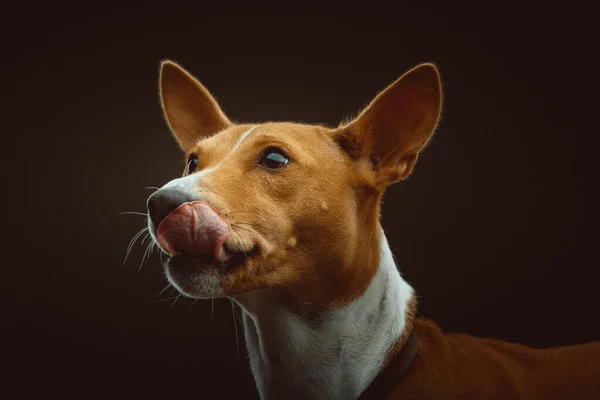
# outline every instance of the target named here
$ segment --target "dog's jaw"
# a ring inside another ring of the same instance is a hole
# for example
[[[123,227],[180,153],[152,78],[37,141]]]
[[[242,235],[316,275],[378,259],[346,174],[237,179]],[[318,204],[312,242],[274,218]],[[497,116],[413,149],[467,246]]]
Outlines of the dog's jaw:
[[[364,391],[384,366],[391,353],[401,339],[413,316],[409,309],[414,296],[413,288],[401,277],[382,229],[380,235],[380,264],[366,291],[359,297],[344,307],[321,313],[316,318],[300,315],[282,303],[280,292],[273,290],[254,291],[235,298],[244,311],[244,329],[253,374],[262,399],[296,398],[301,399],[355,399]]]
[[[192,275],[188,273],[181,274],[178,270],[171,267],[165,267],[165,274],[170,284],[174,286],[179,292],[189,297],[196,298],[212,299],[216,298],[223,297],[223,289],[225,278],[217,269],[206,270],[201,273]]]

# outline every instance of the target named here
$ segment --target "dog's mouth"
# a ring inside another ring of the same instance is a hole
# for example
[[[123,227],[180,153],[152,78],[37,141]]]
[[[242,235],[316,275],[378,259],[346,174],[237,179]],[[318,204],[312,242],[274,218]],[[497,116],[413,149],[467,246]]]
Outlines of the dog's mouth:
[[[259,253],[259,247],[257,243],[239,237],[239,242],[230,240],[231,224],[225,220],[217,210],[207,203],[199,201],[195,201],[182,204],[163,219],[154,233],[160,248],[171,257],[164,265],[166,274],[170,282],[183,293],[192,297],[207,298],[213,298],[222,296],[229,280],[228,275],[248,264],[248,260]]]
[[[226,295],[226,289],[229,276],[235,272],[246,267],[249,260],[260,252],[258,246],[254,246],[253,248],[247,251],[237,251],[228,249],[229,257],[224,261],[220,261],[210,255],[204,255],[185,253],[178,253],[171,256],[164,266],[166,275],[170,283],[184,295],[194,298],[218,298]]]
[[[170,268],[177,269],[179,273],[188,270],[189,273],[207,271],[225,273],[230,272],[246,264],[247,260],[259,253],[259,247],[255,246],[248,250],[238,250],[228,248],[227,244],[223,244],[224,247],[229,256],[225,261],[216,260],[212,255],[206,254],[201,254],[179,253],[171,256],[167,263]]]

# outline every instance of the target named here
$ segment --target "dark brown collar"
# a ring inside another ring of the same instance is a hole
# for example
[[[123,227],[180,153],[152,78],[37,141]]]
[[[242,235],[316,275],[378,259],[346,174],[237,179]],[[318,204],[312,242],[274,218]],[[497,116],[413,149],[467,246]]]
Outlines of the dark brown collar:
[[[357,400],[380,399],[387,399],[397,387],[399,383],[412,364],[417,354],[419,343],[418,337],[413,329],[406,343],[400,352],[374,380],[360,396]]]

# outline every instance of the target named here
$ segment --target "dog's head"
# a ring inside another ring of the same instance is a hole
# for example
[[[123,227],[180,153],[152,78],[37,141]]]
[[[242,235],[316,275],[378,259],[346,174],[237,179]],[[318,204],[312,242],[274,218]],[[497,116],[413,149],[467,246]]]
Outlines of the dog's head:
[[[382,193],[387,186],[408,176],[412,170],[419,154],[436,127],[441,110],[441,89],[437,69],[431,64],[418,65],[378,95],[357,118],[336,128],[288,123],[238,124],[231,122],[208,91],[192,76],[175,63],[167,61],[161,64],[160,91],[165,116],[173,134],[186,156],[183,176],[168,183],[151,195],[148,201],[150,231],[162,250],[171,256],[165,266],[169,281],[186,295],[199,298],[234,297],[253,290],[275,289],[303,302],[325,307],[346,302],[365,290],[379,263],[379,206]]]

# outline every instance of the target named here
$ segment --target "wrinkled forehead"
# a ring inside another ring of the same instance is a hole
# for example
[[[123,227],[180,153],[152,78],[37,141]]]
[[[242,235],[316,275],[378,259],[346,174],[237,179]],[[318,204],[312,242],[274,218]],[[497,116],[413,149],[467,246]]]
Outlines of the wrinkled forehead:
[[[310,154],[317,156],[325,152],[331,154],[332,150],[336,147],[331,137],[330,130],[324,127],[286,123],[265,123],[252,125],[253,124],[236,125],[206,139],[199,141],[195,150],[212,157],[221,157],[239,149],[247,150],[255,146],[278,145],[297,156],[301,154],[306,157]]]
[[[254,125],[236,125],[225,130],[215,135],[197,141],[193,151],[199,151],[206,154],[217,153],[229,150],[229,151],[237,144],[249,136],[253,132],[260,126]]]

